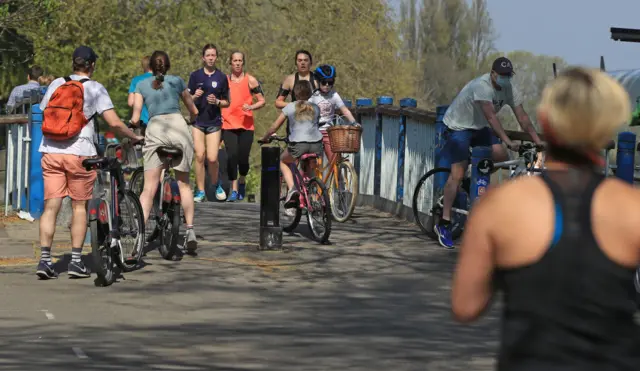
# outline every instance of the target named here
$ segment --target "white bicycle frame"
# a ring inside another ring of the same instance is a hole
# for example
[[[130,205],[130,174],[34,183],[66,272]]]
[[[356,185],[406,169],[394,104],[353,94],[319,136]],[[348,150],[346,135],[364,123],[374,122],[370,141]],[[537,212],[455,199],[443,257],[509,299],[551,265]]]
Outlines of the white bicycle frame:
[[[533,171],[527,168],[526,163],[526,154],[518,158],[513,160],[508,160],[500,162],[494,164],[494,168],[503,169],[512,169],[510,174],[509,179],[515,178],[519,176],[533,176],[538,175],[533,173],[540,173],[544,168],[544,157],[540,168],[534,166]],[[453,207],[452,206],[451,211],[468,216],[469,212],[468,210],[461,209]],[[469,164],[465,176],[470,178],[471,168],[472,164]],[[443,196],[438,201],[438,206],[442,208],[443,206],[442,202]]]

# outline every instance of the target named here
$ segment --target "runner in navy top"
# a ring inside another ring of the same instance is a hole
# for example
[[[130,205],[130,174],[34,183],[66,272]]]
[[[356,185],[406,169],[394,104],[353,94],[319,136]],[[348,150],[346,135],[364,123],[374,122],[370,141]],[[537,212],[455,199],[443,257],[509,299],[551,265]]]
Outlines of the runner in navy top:
[[[203,47],[202,58],[204,67],[191,73],[188,84],[188,88],[200,113],[192,130],[195,149],[196,161],[195,167],[197,191],[195,193],[194,200],[199,203],[205,199],[205,193],[204,189],[205,179],[204,161],[206,152],[208,163],[208,168],[211,184],[216,185],[216,199],[221,200],[226,200],[226,194],[219,181],[218,174],[219,167],[218,154],[221,138],[221,129],[222,123],[221,108],[229,107],[229,87],[226,75],[215,67],[218,52],[215,45],[207,44]]]
[[[596,69],[570,68],[549,84],[543,92],[537,115],[547,140],[546,169],[540,177],[523,177],[491,189],[474,205],[466,226],[452,288],[452,308],[455,318],[462,322],[470,322],[478,318],[488,306],[496,289],[503,291],[504,303],[502,311],[501,340],[497,365],[498,370],[590,371],[601,370],[640,371],[640,328],[634,319],[636,311],[633,277],[640,260],[640,191],[614,177],[603,178],[599,151],[630,118],[630,99],[622,86],[608,75]]]

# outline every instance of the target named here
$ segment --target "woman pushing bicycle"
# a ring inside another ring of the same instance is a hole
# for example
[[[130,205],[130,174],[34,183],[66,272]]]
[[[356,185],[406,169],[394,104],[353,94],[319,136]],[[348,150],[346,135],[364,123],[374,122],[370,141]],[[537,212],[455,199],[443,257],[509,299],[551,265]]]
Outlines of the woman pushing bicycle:
[[[497,370],[640,370],[640,328],[634,318],[636,312],[634,274],[640,263],[640,192],[617,178],[604,178],[601,167],[603,162],[599,154],[605,145],[630,118],[630,99],[622,86],[607,74],[595,69],[569,68],[544,89],[537,114],[547,142],[545,169],[540,176],[519,178],[518,182],[507,182],[489,190],[473,207],[466,225],[452,288],[452,312],[459,322],[475,321],[487,308],[497,289],[504,292],[504,305],[502,309],[501,342],[497,363]]]
[[[148,220],[163,168],[163,163],[156,151],[161,147],[174,147],[181,150],[180,163],[172,164],[178,184],[181,199],[181,203],[186,221],[186,246],[188,250],[193,251],[197,248],[196,236],[193,230],[194,208],[193,194],[190,186],[189,175],[194,154],[194,145],[190,128],[180,112],[180,99],[184,102],[191,115],[191,122],[195,121],[198,111],[183,79],[178,76],[166,74],[170,68],[169,56],[163,51],[156,51],[151,55],[150,65],[154,77],[141,81],[137,86],[135,92],[134,112],[131,121],[135,124],[139,121],[143,103],[148,109],[150,118],[145,135],[145,144],[143,149],[144,161],[144,187],[140,200],[143,209],[145,225]]]
[[[294,84],[293,91],[297,100],[286,105],[277,119],[267,131],[261,140],[265,141],[279,129],[284,122],[288,120],[287,131],[288,147],[281,155],[280,169],[289,189],[284,206],[286,208],[294,208],[298,200],[299,192],[295,186],[293,176],[290,165],[307,153],[322,154],[322,135],[319,129],[320,108],[315,104],[308,101],[312,94],[311,84],[305,80],[299,80]],[[308,177],[313,177],[316,163],[314,158],[308,172]]]

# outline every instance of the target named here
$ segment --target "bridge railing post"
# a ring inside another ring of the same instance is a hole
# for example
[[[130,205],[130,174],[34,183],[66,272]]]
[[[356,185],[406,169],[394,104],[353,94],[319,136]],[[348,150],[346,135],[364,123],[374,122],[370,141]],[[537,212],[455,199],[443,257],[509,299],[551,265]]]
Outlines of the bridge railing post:
[[[636,134],[632,132],[620,132],[618,138],[616,160],[616,170],[615,175],[620,179],[632,185],[634,180],[635,164]]]
[[[30,118],[31,124],[31,141],[29,171],[29,175],[28,210],[32,217],[37,219],[41,216],[44,209],[44,190],[43,177],[41,165],[41,159],[42,155],[39,151],[39,145],[42,140],[42,130],[43,114],[38,103],[32,105]]]
[[[381,183],[382,161],[382,135],[384,115],[380,112],[376,112],[375,141],[374,171],[374,188],[373,192],[374,196],[381,197]],[[388,96],[379,96],[376,101],[377,106],[389,106],[393,105],[393,98]]]
[[[447,127],[444,125],[443,120],[445,114],[449,106],[447,105],[436,106],[436,116],[435,123],[436,127],[435,144],[435,164],[437,168],[450,168],[451,162],[449,155],[444,151],[443,151],[446,140],[445,135]],[[435,194],[441,194],[448,177],[448,173],[436,173],[433,186],[434,188]]]
[[[368,98],[356,98],[356,121],[362,125],[363,125],[363,131],[366,130],[362,121],[362,114],[359,110],[359,108],[367,108],[373,105],[372,99]],[[354,166],[358,175],[360,180],[361,170],[361,157],[360,152],[355,153],[354,160]],[[364,142],[364,131],[361,140],[361,148],[364,148],[365,143]]]
[[[401,110],[398,138],[398,147],[397,170],[396,197],[396,202],[402,203],[404,198],[404,185],[406,145],[407,117],[405,110]],[[412,98],[404,98],[399,101],[401,109],[408,108],[417,108],[417,101]]]
[[[281,249],[282,245],[282,229],[279,224],[280,181],[280,146],[262,146],[261,151],[261,188],[260,211],[260,249],[265,250]]]
[[[491,171],[493,167],[493,164],[491,159],[492,153],[492,147],[480,146],[478,147],[473,147],[472,151],[471,162],[472,166],[471,171],[470,200],[472,204],[480,196],[484,194],[490,182]]]

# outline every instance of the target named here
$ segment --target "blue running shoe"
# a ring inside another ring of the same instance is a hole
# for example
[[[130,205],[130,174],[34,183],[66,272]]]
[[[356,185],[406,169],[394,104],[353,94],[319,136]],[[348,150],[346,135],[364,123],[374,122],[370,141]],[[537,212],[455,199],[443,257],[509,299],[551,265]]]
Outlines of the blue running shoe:
[[[246,184],[244,183],[240,184],[239,183],[238,200],[240,200],[240,201],[244,199],[246,192]]]
[[[447,226],[443,226],[443,225],[438,224],[434,226],[434,232],[437,234],[440,245],[448,249],[452,249],[454,248],[454,244],[452,239],[451,232]]]
[[[224,201],[227,197],[226,193],[222,187],[220,183],[218,183],[216,191],[216,198],[220,201]]]
[[[226,201],[229,202],[233,202],[238,200],[238,192],[234,191],[232,191],[229,197]]]
[[[43,280],[54,279],[58,277],[58,274],[54,271],[53,266],[53,264],[45,262],[46,261],[41,260],[38,265],[37,267],[36,274],[39,278]]]
[[[205,192],[200,190],[201,191],[197,191],[194,196],[194,202],[195,202],[199,203],[204,201],[206,197],[206,196]]]

